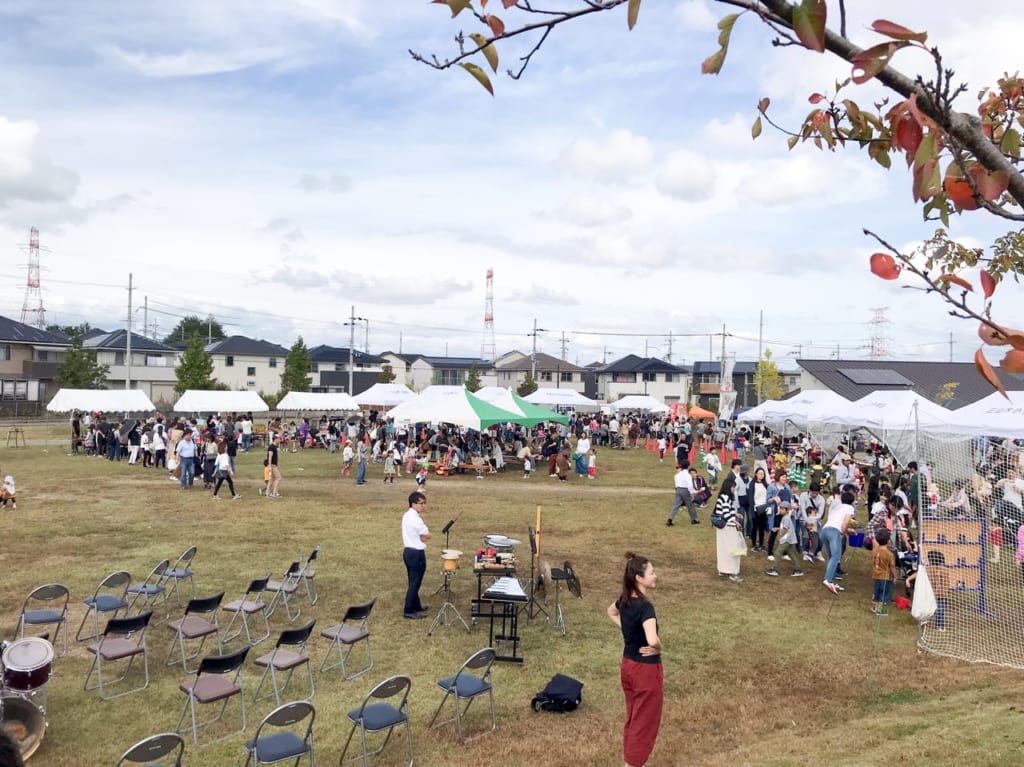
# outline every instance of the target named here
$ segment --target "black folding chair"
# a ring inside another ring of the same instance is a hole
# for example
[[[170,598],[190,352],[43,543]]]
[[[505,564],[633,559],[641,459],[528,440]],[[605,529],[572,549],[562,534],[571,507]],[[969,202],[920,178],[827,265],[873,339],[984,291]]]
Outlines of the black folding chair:
[[[314,619],[302,627],[283,631],[280,636],[273,651],[256,659],[254,664],[265,668],[253,698],[254,703],[260,700],[260,691],[269,673],[273,689],[273,695],[276,703],[280,706],[280,693],[287,689],[294,671],[302,665],[306,666],[309,679],[309,694],[305,700],[311,700],[315,693],[315,688],[311,660],[308,653],[307,644],[316,621]],[[277,673],[288,673],[283,684],[278,685]]]

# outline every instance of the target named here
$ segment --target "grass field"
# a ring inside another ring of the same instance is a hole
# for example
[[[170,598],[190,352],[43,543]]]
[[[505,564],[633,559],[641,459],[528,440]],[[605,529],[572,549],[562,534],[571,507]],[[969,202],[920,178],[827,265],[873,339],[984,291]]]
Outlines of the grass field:
[[[870,580],[865,552],[849,554],[847,592],[835,597],[821,586],[820,565],[802,579],[763,577],[764,563],[748,557],[741,585],[717,578],[711,526],[663,525],[672,499],[672,467],[645,451],[600,451],[597,481],[554,482],[541,471],[525,482],[515,470],[477,482],[472,476],[430,479],[426,520],[435,533],[460,512],[450,543],[467,553],[453,589],[466,619],[476,580],[465,570],[484,533],[502,533],[525,541],[539,504],[543,509],[542,557],[556,564],[572,559],[583,584],[583,600],[567,599],[568,636],[564,638],[543,622],[521,623],[523,664],[494,667],[499,730],[463,745],[456,742],[453,727],[426,730],[440,695],[434,683],[487,641],[486,629],[443,628],[426,637],[429,621],[409,622],[400,616],[405,585],[399,522],[415,482],[405,475],[392,486],[381,484],[382,467],[372,465],[367,486],[339,477],[339,458],[317,450],[282,455],[281,499],[258,498],[261,454],[239,455],[239,501],[213,501],[200,487],[184,493],[161,472],[67,454],[60,429],[27,429],[28,448],[0,449],[0,472],[18,480],[19,508],[1,514],[0,636],[11,637],[25,593],[48,580],[66,583],[72,591],[71,633],[84,615],[80,602],[108,572],[124,568],[140,581],[156,562],[197,544],[197,594],[226,591],[225,601],[241,596],[248,581],[323,546],[317,577],[322,600],[313,608],[303,599],[300,623],[315,616],[318,630],[337,622],[347,605],[379,597],[371,622],[376,666],[367,676],[345,683],[337,672],[316,675],[316,762],[335,765],[348,730],[346,715],[378,680],[399,672],[412,677],[411,706],[417,765],[542,764],[620,765],[623,703],[617,675],[622,641],[604,611],[616,594],[625,550],[649,555],[660,575],[655,597],[664,645],[666,710],[651,765],[784,766],[823,762],[835,765],[1019,765],[1024,755],[1024,683],[1019,672],[964,664],[916,652],[916,628],[906,612],[878,620],[869,612]],[[162,665],[171,633],[161,625],[149,631],[151,688],[107,703],[82,690],[88,663],[83,643],[55,663],[49,694],[49,730],[31,764],[59,767],[111,766],[129,745],[147,735],[173,728],[183,702],[181,669]],[[533,714],[529,701],[556,671],[584,681],[584,707],[570,715]],[[200,750],[188,743],[188,765],[242,764],[244,740],[273,705],[272,699],[251,707],[246,733]],[[441,540],[437,534],[429,546],[424,600],[437,610]],[[392,744],[377,764],[402,764],[402,743]],[[469,729],[484,727],[486,707],[477,702],[470,711]],[[310,648],[317,667],[327,642],[316,638]],[[273,637],[287,625],[280,610],[272,618]],[[259,676],[250,664],[244,675],[249,694]]]

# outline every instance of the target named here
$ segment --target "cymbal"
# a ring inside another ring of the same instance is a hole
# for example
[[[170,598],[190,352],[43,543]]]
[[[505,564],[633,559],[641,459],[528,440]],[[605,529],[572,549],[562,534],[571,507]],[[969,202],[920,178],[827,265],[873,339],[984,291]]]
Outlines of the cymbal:
[[[461,557],[463,553],[461,550],[453,549],[442,549],[442,559],[457,559]]]

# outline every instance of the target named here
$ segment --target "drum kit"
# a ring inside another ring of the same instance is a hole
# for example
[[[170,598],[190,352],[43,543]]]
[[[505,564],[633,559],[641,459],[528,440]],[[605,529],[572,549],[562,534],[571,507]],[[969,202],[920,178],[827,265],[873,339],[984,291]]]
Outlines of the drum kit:
[[[0,642],[0,657],[2,661],[2,685],[0,689],[0,729],[13,740],[19,749],[23,760],[27,761],[37,750],[45,734],[47,723],[46,717],[47,685],[51,677],[54,654],[53,645],[44,637],[28,637],[9,642]]]

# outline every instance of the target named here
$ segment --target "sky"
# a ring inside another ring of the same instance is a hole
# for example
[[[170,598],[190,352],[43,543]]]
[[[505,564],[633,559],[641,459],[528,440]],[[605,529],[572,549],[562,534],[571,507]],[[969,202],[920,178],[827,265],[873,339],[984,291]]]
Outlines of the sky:
[[[870,275],[865,227],[907,249],[934,231],[912,201],[909,176],[898,160],[887,174],[854,148],[829,154],[804,145],[789,152],[784,136],[767,127],[757,142],[749,135],[759,98],[769,96],[774,119],[795,127],[809,110],[808,94],[833,90],[850,66],[804,50],[772,47],[770,30],[750,16],[739,19],[721,76],[701,76],[700,62],[717,49],[717,20],[731,10],[712,0],[646,0],[634,31],[627,31],[625,7],[556,28],[519,81],[494,74],[495,98],[461,70],[439,72],[412,60],[408,52],[453,56],[458,31],[484,31],[467,13],[452,20],[446,6],[407,0],[133,0],[2,0],[0,15],[0,314],[19,319],[25,290],[29,227],[40,229],[43,299],[48,322],[113,328],[126,325],[131,273],[133,330],[163,337],[185,313],[215,316],[229,332],[290,345],[295,339],[361,349],[476,357],[485,342],[486,272],[493,268],[494,343],[498,353],[532,348],[582,364],[636,354],[685,363],[720,355],[724,325],[726,353],[754,360],[760,334],[775,357],[867,359],[874,334],[897,359],[970,359],[978,345],[974,325],[949,317],[937,298]],[[925,30],[970,88],[960,108],[973,111],[976,91],[1018,67],[1024,16],[1002,0],[944,5],[940,16],[931,0],[859,0],[849,5],[849,37],[862,46],[881,41],[867,26],[878,17]],[[982,245],[1007,229],[989,216],[977,212],[952,221],[953,236]],[[535,38],[498,47],[503,73],[536,42]],[[908,73],[931,71],[925,55],[902,51],[896,66]],[[1020,287],[1008,282],[996,293],[996,314],[1020,303]],[[873,84],[849,92],[865,105],[883,95]],[[581,0],[548,0],[547,8],[579,7]],[[511,27],[517,13],[491,4]],[[871,324],[881,306],[887,323]]]

